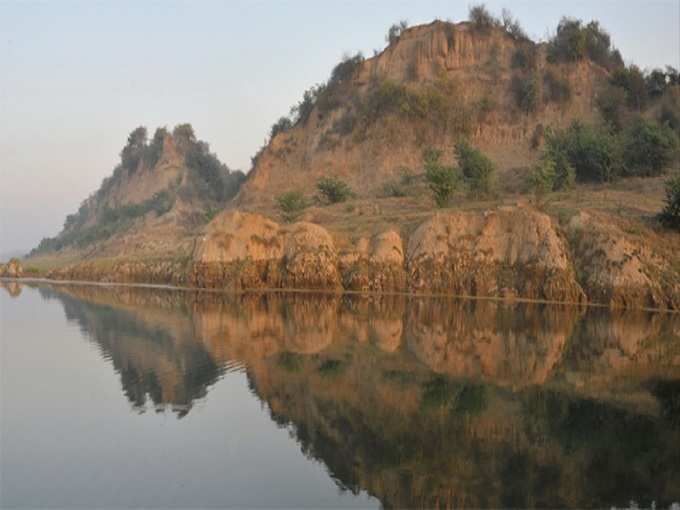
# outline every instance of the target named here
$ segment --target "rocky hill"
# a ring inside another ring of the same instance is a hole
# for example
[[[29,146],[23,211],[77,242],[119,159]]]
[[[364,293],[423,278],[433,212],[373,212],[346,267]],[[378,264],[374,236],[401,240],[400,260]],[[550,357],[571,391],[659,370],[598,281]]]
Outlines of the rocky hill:
[[[233,172],[216,158],[206,143],[197,139],[190,124],[176,126],[172,134],[164,128],[157,129],[151,141],[147,140],[146,128],[140,127],[133,131],[121,153],[121,161],[110,176],[104,179],[99,189],[83,201],[78,211],[67,217],[62,231],[54,238],[44,239],[31,254],[32,258],[56,254],[62,257],[143,256],[166,256],[169,249],[187,255],[192,247],[194,231],[205,223],[235,195],[244,177],[241,171]]]
[[[376,195],[387,180],[398,178],[404,168],[417,173],[420,169],[423,150],[428,147],[443,150],[446,159],[453,160],[452,147],[459,138],[466,137],[487,153],[502,171],[527,165],[536,160],[541,137],[545,127],[565,127],[575,119],[590,120],[596,115],[595,102],[596,91],[609,74],[605,68],[589,59],[565,63],[548,61],[546,44],[538,44],[524,38],[514,37],[501,26],[481,30],[468,22],[458,23],[436,22],[406,29],[382,52],[371,58],[351,57],[338,64],[327,84],[310,90],[298,109],[297,122],[290,128],[276,132],[269,143],[256,158],[254,167],[238,198],[240,206],[272,202],[274,197],[283,191],[295,189],[312,192],[317,178],[331,175],[344,179],[362,196]]]

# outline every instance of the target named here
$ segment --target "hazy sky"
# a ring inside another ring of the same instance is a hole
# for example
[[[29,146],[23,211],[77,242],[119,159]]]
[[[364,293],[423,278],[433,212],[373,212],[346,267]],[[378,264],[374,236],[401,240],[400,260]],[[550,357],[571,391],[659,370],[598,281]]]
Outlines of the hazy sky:
[[[459,21],[467,18],[468,0],[369,1],[241,1],[129,2],[57,1],[33,2],[0,0],[0,252],[34,247],[41,238],[57,234],[66,214],[76,211],[79,204],[112,170],[129,131],[142,124],[152,132],[157,126],[191,122],[197,132],[229,167],[248,170],[250,157],[263,142],[272,123],[300,98],[304,89],[325,79],[344,53],[360,50],[368,56],[385,45],[384,36],[389,24],[404,18],[414,25],[438,18]],[[611,33],[614,44],[621,49],[624,59],[648,68],[670,64],[680,68],[680,0],[494,1],[485,2],[491,11],[499,13],[504,6],[512,11],[534,39],[546,37],[564,14],[588,20],[597,19]]]

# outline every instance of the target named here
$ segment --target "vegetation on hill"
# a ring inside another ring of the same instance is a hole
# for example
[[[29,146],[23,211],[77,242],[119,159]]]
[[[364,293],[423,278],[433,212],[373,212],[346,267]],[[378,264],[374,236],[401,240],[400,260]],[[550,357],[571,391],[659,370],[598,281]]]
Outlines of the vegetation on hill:
[[[112,175],[104,179],[99,189],[81,204],[77,212],[66,217],[63,230],[59,235],[53,238],[44,238],[31,254],[60,250],[66,247],[83,248],[95,242],[101,241],[129,228],[138,219],[152,213],[157,217],[163,216],[173,208],[178,196],[197,207],[212,210],[236,195],[246,175],[239,171],[232,171],[211,152],[207,143],[197,139],[190,123],[176,126],[171,135],[165,127],[158,128],[149,142],[146,127],[138,127],[131,132],[120,154],[120,162],[114,169]],[[186,177],[140,202],[118,205],[111,195],[116,190],[127,185],[137,173],[160,171],[157,167],[163,155],[164,145],[169,137],[177,148],[179,159],[188,172]]]

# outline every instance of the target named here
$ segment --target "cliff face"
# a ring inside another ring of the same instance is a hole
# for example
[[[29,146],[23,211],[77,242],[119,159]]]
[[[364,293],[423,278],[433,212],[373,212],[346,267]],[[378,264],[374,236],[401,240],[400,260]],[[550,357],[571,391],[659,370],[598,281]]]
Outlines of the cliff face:
[[[370,237],[361,237],[349,245],[340,246],[332,234],[322,226],[306,222],[281,225],[261,215],[226,210],[215,218],[196,241],[191,257],[183,261],[123,261],[104,264],[99,261],[83,262],[51,272],[49,276],[60,279],[166,283],[196,287],[238,290],[271,288],[341,290],[368,292],[400,292],[580,303],[589,302],[619,307],[680,309],[680,273],[673,263],[672,247],[661,244],[653,231],[629,233],[615,218],[581,213],[562,226],[547,215],[527,206],[514,206],[482,211],[458,211],[437,214],[424,222],[409,235],[390,229]]]
[[[331,81],[307,119],[302,119],[290,130],[276,135],[263,150],[240,193],[238,202],[241,207],[253,207],[269,203],[281,192],[293,189],[312,191],[317,178],[330,175],[344,179],[361,195],[371,195],[388,180],[397,177],[404,166],[417,172],[422,166],[421,157],[424,147],[444,149],[445,159],[453,160],[452,146],[459,137],[466,136],[489,154],[502,170],[525,165],[536,158],[531,139],[541,134],[543,126],[563,126],[577,118],[592,118],[595,88],[606,75],[605,70],[587,60],[571,64],[551,64],[546,61],[545,48],[530,41],[516,41],[499,28],[480,32],[467,23],[454,24],[436,21],[430,24],[409,28],[383,52],[358,64],[351,77],[338,84]],[[539,95],[535,111],[527,114],[519,108],[512,89],[513,79],[536,80]],[[557,101],[550,93],[555,80],[570,91],[569,97]],[[535,63],[521,70],[513,63],[518,52],[526,52]]]

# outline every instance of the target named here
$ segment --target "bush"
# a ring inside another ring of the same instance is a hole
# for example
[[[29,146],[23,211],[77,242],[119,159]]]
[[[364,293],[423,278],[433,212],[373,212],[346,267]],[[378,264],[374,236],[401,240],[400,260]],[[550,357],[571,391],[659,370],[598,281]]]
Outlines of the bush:
[[[445,166],[440,163],[441,155],[441,151],[430,149],[426,149],[423,154],[423,158],[425,170],[425,178],[434,196],[435,201],[438,207],[444,207],[448,205],[454,192],[457,190],[460,179],[456,168]]]
[[[318,99],[325,89],[325,85],[315,85],[307,89],[303,94],[303,98],[295,105],[291,109],[291,114],[294,118],[294,124],[300,123],[305,124],[311,114]]]
[[[276,198],[278,207],[281,211],[284,221],[290,222],[296,219],[305,208],[308,207],[308,203],[301,191],[291,191],[280,195]]]
[[[489,195],[493,190],[495,183],[495,166],[491,160],[485,156],[482,152],[475,148],[465,141],[461,140],[456,144],[455,151],[457,157],[460,170],[467,183],[472,194],[478,196]]]
[[[511,83],[511,90],[517,106],[527,114],[536,110],[538,104],[538,100],[540,96],[540,86],[537,74],[536,73],[532,73],[526,76],[518,75],[513,76]]]
[[[564,154],[560,152],[553,152],[546,150],[540,160],[532,169],[528,177],[528,184],[530,189],[538,196],[551,192],[569,189],[573,186],[575,179],[575,171]]]
[[[400,36],[408,27],[408,22],[405,20],[401,20],[400,22],[392,25],[388,30],[388,32],[385,38],[387,43],[390,45],[394,44],[398,40]]]
[[[484,4],[478,4],[471,7],[470,6],[468,18],[474,28],[475,29],[481,31],[487,31],[495,27],[501,27],[501,21],[489,13]]]
[[[546,134],[546,150],[553,155],[561,154],[573,168],[579,181],[608,182],[620,175],[622,166],[620,144],[618,139],[606,130],[575,121],[568,129],[555,131],[549,130]]]
[[[326,201],[331,204],[343,202],[354,196],[354,193],[346,182],[333,178],[322,178],[317,183],[317,188]]]
[[[657,176],[678,157],[678,136],[669,126],[663,125],[638,117],[626,130],[624,134],[624,165],[627,175],[648,176]]]
[[[659,219],[666,227],[671,228],[680,232],[680,174],[676,174],[676,175],[668,179],[666,183],[666,191],[665,207],[661,213]]]

